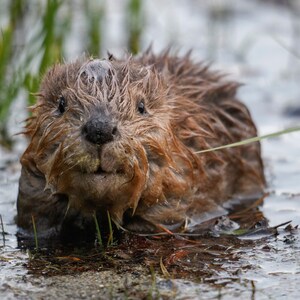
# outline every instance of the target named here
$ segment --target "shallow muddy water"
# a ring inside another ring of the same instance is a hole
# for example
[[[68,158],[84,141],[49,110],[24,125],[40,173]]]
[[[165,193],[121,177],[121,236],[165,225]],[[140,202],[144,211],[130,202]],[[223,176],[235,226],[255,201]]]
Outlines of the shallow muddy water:
[[[300,231],[296,228],[300,221],[300,131],[261,141],[268,184],[268,193],[259,209],[251,209],[239,215],[232,214],[229,218],[247,229],[248,234],[237,237],[232,235],[217,234],[190,240],[179,237],[148,238],[133,236],[126,236],[119,245],[108,249],[105,255],[96,249],[67,251],[55,250],[50,254],[44,252],[36,254],[17,249],[16,228],[13,219],[16,212],[16,200],[20,167],[18,159],[24,145],[21,141],[12,153],[0,148],[0,212],[3,222],[0,239],[0,299],[140,299],[144,298],[155,299],[298,299],[300,278]],[[233,78],[245,84],[240,90],[239,96],[249,107],[261,135],[300,125],[300,36],[296,34],[300,28],[298,1],[290,1],[295,7],[276,5],[271,1],[169,1],[149,0],[143,2],[144,24],[142,43],[144,47],[153,41],[153,48],[158,51],[171,43],[183,51],[192,48],[195,59],[206,59],[214,62],[213,68],[224,70]],[[107,18],[111,24],[111,37],[108,29],[104,38],[105,48],[121,53],[125,43],[121,38],[122,0],[110,1]],[[16,114],[11,121],[14,133],[23,118]],[[271,227],[290,221],[292,225],[284,225],[275,229]],[[269,227],[264,227],[264,220],[269,220]]]

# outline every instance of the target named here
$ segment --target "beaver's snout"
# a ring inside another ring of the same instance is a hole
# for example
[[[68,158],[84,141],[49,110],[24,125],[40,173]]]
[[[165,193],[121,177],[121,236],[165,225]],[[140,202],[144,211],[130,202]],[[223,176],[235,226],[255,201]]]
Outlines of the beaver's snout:
[[[95,144],[99,144],[99,145],[107,143],[113,140],[117,132],[117,128],[116,126],[110,118],[106,116],[100,115],[101,116],[93,117],[87,121],[87,123],[83,126],[82,131],[83,136],[90,142]]]

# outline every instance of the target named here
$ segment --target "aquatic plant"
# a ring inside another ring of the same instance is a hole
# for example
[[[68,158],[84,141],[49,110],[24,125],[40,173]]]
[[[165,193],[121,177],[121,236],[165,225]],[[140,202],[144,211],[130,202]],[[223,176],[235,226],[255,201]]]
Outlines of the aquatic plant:
[[[1,246],[5,247],[5,233],[3,221],[1,213],[0,215],[0,221],[1,231],[3,243],[3,245]]]
[[[147,299],[151,300],[152,299],[158,299],[160,298],[160,294],[158,289],[157,286],[157,280],[155,270],[153,266],[154,265],[150,265],[151,283],[151,287],[150,287],[148,292]]]
[[[12,141],[7,132],[7,123],[10,107],[17,97],[18,93],[22,90],[27,92],[27,104],[33,104],[35,100],[33,93],[37,92],[40,84],[41,76],[49,66],[68,56],[66,44],[71,33],[72,24],[77,21],[73,14],[76,9],[81,11],[85,28],[84,44],[81,50],[93,56],[101,55],[102,48],[102,30],[107,26],[103,22],[105,14],[105,5],[103,1],[96,3],[91,0],[85,0],[76,5],[71,1],[53,0],[46,0],[36,5],[30,0],[17,0],[9,2],[6,8],[2,2],[0,6],[1,10],[7,10],[8,20],[7,25],[1,28],[0,47],[0,143],[7,146],[12,146]],[[143,28],[143,13],[141,0],[128,0],[127,4],[125,30],[128,34],[127,43],[130,52],[134,54],[139,52]],[[300,128],[293,128],[264,137],[256,137],[233,145],[238,146],[248,143],[298,130]],[[29,18],[36,19],[37,29],[30,35],[27,27]],[[225,145],[220,145],[220,149],[225,148]],[[34,5],[34,11],[29,8]],[[22,41],[18,40],[21,35]]]
[[[35,250],[38,250],[39,247],[38,238],[36,226],[35,219],[33,215],[32,216],[32,221],[33,229],[35,244]]]
[[[296,126],[296,127],[287,128],[287,129],[264,135],[260,136],[250,137],[252,138],[247,139],[237,142],[225,145],[221,145],[218,147],[208,149],[195,152],[196,153],[198,154],[208,152],[220,150],[228,148],[231,148],[245,145],[251,143],[263,140],[264,139],[276,137],[293,132],[300,131],[300,126]]]
[[[63,60],[67,55],[67,50],[68,36],[70,35],[72,22],[76,21],[72,16],[74,9],[72,1],[52,0],[41,1],[38,5],[29,0],[18,0],[9,2],[8,9],[1,1],[0,6],[1,11],[7,11],[8,16],[8,21],[6,25],[1,28],[0,45],[0,143],[7,146],[11,145],[12,141],[7,132],[7,122],[11,105],[16,99],[19,91],[27,91],[27,99],[26,101],[29,105],[35,102],[35,97],[33,93],[37,92],[42,76],[50,65]],[[101,50],[101,23],[104,10],[102,5],[95,5],[94,1],[86,0],[81,3],[87,29],[86,47],[80,50],[87,52],[91,55],[99,55]],[[34,19],[35,23],[27,21]],[[35,9],[30,9],[32,5]],[[36,25],[32,28],[27,28]]]
[[[108,210],[107,211],[108,224],[109,228],[109,235],[107,243],[107,247],[112,246],[114,242],[113,233],[112,223],[110,214]]]
[[[7,26],[1,29],[0,42],[0,87],[1,85],[0,94],[0,144],[4,141],[7,146],[11,144],[7,136],[7,133],[5,129],[5,121],[6,123],[9,108],[16,95],[19,84],[20,79],[14,65],[14,43],[16,32],[23,22],[25,1],[19,0],[10,2],[9,13],[9,20]]]
[[[62,0],[48,0],[41,20],[41,25],[40,29],[33,40],[37,45],[34,50],[29,49],[30,60],[28,63],[34,63],[35,57],[31,55],[34,52],[43,56],[40,59],[37,72],[34,72],[29,68],[25,74],[23,84],[26,89],[29,93],[29,103],[32,104],[35,100],[34,95],[30,92],[36,92],[40,84],[41,76],[50,65],[60,60],[63,54],[63,43],[65,36],[69,30],[70,16],[68,15],[62,20],[58,16],[62,4]]]
[[[96,231],[98,244],[101,250],[102,248],[103,250],[103,246],[102,237],[98,221],[96,213],[94,212],[93,216],[95,224]]]
[[[127,27],[129,35],[128,38],[128,49],[129,49],[131,53],[136,54],[139,52],[140,48],[140,41],[142,32],[142,28],[143,26],[142,21],[141,0],[130,0],[129,3],[127,15]]]
[[[87,37],[88,35],[87,44],[87,49],[86,49],[89,55],[94,56],[98,56],[101,54],[102,34],[102,25],[103,17],[105,13],[105,10],[104,5],[98,4],[93,1],[87,0],[84,1],[84,6],[85,16],[89,16],[87,18]]]

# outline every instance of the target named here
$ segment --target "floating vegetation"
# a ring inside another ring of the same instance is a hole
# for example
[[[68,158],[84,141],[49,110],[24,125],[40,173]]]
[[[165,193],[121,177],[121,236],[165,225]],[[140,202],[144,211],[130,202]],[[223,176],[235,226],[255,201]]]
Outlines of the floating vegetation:
[[[153,277],[156,272],[167,279],[172,278],[207,277],[216,274],[220,266],[219,262],[237,259],[239,251],[243,252],[245,248],[265,242],[266,238],[276,237],[279,226],[286,226],[287,231],[292,232],[292,227],[289,222],[273,227],[269,227],[268,223],[262,214],[254,207],[250,210],[244,210],[231,215],[240,225],[239,230],[232,230],[231,234],[221,232],[228,222],[227,218],[218,218],[210,223],[208,228],[196,234],[172,234],[143,236],[124,231],[112,248],[111,243],[104,247],[96,214],[93,215],[96,228],[96,233],[98,244],[102,251],[92,244],[84,247],[67,247],[58,244],[54,248],[42,251],[40,250],[28,264],[29,271],[36,274],[42,272],[50,275],[65,274],[71,274],[75,271],[100,270],[111,268],[127,269],[131,266],[140,264],[148,266]],[[56,269],[48,268],[48,264],[54,265]],[[209,264],[209,268],[203,268],[204,264]],[[218,256],[219,260],[215,260]]]

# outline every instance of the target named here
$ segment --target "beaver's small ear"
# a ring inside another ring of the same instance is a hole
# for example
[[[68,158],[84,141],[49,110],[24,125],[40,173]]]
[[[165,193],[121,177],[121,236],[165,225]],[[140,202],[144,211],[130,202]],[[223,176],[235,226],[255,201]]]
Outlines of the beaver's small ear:
[[[108,50],[107,52],[108,60],[111,61],[115,61],[116,60],[112,53],[111,54]]]

